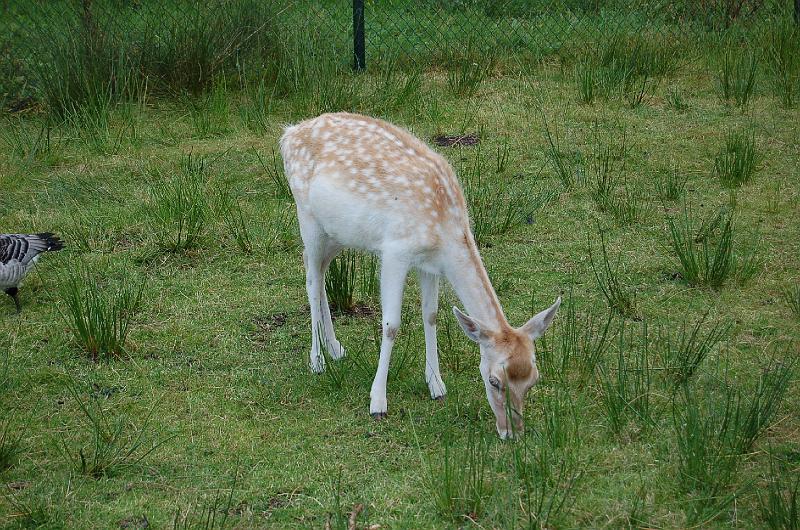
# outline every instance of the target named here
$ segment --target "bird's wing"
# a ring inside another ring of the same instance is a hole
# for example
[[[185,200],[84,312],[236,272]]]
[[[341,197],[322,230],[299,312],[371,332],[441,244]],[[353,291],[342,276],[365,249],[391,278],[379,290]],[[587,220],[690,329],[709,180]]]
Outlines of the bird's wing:
[[[6,264],[0,263],[0,291],[10,287],[17,287],[27,273],[29,266],[16,261],[12,261]]]
[[[0,234],[0,264],[7,265],[16,261],[23,265],[27,265],[32,261],[41,253],[47,251],[60,250],[63,246],[63,242],[51,233],[43,233],[39,234]]]

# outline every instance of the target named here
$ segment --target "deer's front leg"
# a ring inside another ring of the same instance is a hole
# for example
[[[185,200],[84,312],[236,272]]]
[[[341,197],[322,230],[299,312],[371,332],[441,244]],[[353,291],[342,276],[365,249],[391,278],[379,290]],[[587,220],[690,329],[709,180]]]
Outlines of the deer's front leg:
[[[437,344],[437,322],[439,282],[438,276],[420,271],[420,280],[422,304],[422,312],[424,328],[426,353],[425,378],[432,399],[442,399],[446,393],[446,388],[442,380],[440,372]]]
[[[391,352],[400,326],[403,290],[409,266],[401,257],[383,254],[381,262],[381,286],[382,328],[383,332],[378,367],[371,389],[370,414],[377,419],[383,418],[387,412],[386,389]]]

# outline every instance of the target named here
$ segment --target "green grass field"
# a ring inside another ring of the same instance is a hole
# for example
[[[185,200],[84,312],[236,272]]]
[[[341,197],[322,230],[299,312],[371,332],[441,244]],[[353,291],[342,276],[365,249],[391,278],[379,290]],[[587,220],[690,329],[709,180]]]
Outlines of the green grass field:
[[[222,528],[464,528],[687,527],[796,528],[800,430],[797,353],[800,336],[800,112],[795,103],[799,63],[779,59],[782,48],[756,30],[741,41],[685,42],[675,45],[611,39],[598,43],[600,53],[520,59],[470,50],[444,67],[396,70],[390,65],[358,76],[311,59],[288,64],[289,74],[244,86],[219,79],[201,95],[153,96],[142,90],[132,99],[85,105],[54,120],[45,107],[3,116],[0,125],[0,231],[55,232],[67,242],[64,251],[44,256],[20,291],[24,311],[16,317],[11,297],[0,298],[0,526],[13,528]],[[411,276],[388,384],[389,417],[375,422],[369,415],[369,390],[377,362],[381,323],[372,262],[358,257],[343,263],[335,282],[350,310],[338,312],[334,324],[349,356],[316,376],[308,368],[310,330],[300,238],[276,146],[283,125],[329,110],[353,110],[389,119],[432,144],[435,135],[478,135],[476,147],[434,147],[455,167],[466,191],[482,256],[511,324],[518,325],[566,293],[554,326],[537,345],[542,380],[528,395],[525,436],[514,442],[499,441],[478,370],[479,352],[457,326],[449,307],[460,304],[448,286],[440,303],[439,346],[447,399],[431,402],[424,379],[424,343],[417,282]],[[92,309],[106,331],[78,333],[76,320]]]

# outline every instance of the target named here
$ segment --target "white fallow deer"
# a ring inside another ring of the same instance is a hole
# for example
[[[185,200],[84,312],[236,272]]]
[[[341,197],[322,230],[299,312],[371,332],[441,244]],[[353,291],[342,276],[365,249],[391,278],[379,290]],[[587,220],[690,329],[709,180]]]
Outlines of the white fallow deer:
[[[499,435],[505,439],[522,430],[522,414],[525,394],[539,379],[533,342],[551,325],[561,301],[560,296],[554,304],[517,329],[508,324],[481,260],[470,226],[466,204],[459,182],[447,161],[410,133],[387,122],[355,114],[333,112],[288,127],[279,141],[286,175],[296,203],[307,275],[306,286],[310,305],[312,335],[310,361],[312,371],[323,372],[325,363],[320,347],[325,347],[333,359],[344,357],[345,351],[335,336],[323,280],[330,262],[342,248],[358,248],[378,254],[381,260],[380,277],[383,334],[376,376],[371,388],[370,414],[379,419],[387,414],[386,386],[391,353],[400,324],[403,291],[407,274],[412,267],[419,270],[426,351],[425,377],[432,399],[444,398],[446,390],[440,375],[436,335],[439,277],[446,276],[469,314],[452,309],[465,334],[480,345],[480,370]]]

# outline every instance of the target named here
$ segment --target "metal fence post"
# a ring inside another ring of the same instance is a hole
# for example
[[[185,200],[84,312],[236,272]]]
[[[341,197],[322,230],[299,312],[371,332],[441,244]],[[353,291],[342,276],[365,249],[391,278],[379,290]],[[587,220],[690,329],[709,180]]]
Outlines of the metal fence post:
[[[364,70],[366,66],[365,57],[365,42],[364,19],[364,0],[353,0],[353,19],[354,41],[354,70]]]

